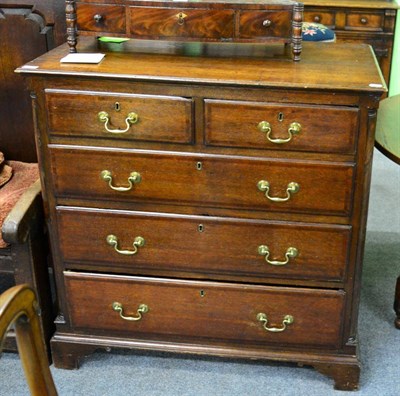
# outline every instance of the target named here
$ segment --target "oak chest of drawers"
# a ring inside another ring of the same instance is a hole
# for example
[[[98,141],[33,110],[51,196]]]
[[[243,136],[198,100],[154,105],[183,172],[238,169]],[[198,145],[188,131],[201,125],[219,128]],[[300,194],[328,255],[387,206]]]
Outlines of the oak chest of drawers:
[[[380,97],[385,89],[369,46],[336,45],[328,49],[324,44],[305,45],[303,61],[296,65],[287,54],[267,52],[264,46],[201,45],[201,55],[187,55],[191,44],[146,43],[133,41],[123,46],[124,52],[108,52],[100,65],[60,65],[59,59],[69,51],[65,45],[17,70],[30,78],[43,186],[54,255],[59,307],[56,332],[52,340],[53,359],[57,367],[76,368],[80,358],[97,349],[133,348],[258,359],[291,361],[311,365],[334,378],[337,389],[353,389],[358,386],[357,315],[376,112]],[[80,40],[80,52],[98,51],[92,38]]]

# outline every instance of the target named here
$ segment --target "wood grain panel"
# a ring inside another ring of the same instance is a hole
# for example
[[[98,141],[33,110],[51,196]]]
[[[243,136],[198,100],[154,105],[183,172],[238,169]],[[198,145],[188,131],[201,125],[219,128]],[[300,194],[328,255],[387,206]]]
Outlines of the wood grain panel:
[[[374,31],[383,31],[383,23],[384,19],[383,12],[373,11],[375,12],[351,12],[347,13],[346,18],[346,29],[356,28],[356,29],[361,31],[365,30]]]
[[[277,11],[273,12],[265,11],[241,11],[239,15],[239,37],[250,39],[254,37],[278,37],[289,38],[291,33],[292,15],[291,11]]]
[[[52,146],[50,153],[54,178],[55,195],[62,197],[95,198],[100,200],[171,202],[179,205],[239,208],[263,211],[280,211],[296,213],[318,213],[337,214],[348,216],[351,212],[351,200],[353,188],[354,165],[350,163],[338,163],[266,159],[226,156],[196,155],[181,153],[142,152],[125,150],[111,150],[83,149],[72,146]],[[100,178],[102,170],[108,170],[112,173],[114,186],[126,186],[130,172],[139,172],[143,180],[127,193],[114,191]],[[269,195],[273,197],[285,197],[288,184],[295,181],[301,189],[286,202],[273,202],[266,198],[265,193],[257,189],[259,180],[267,180],[271,185]]]
[[[343,281],[346,269],[348,251],[350,240],[350,227],[340,226],[326,226],[314,224],[253,221],[195,216],[183,216],[152,213],[80,209],[63,207],[58,209],[58,224],[62,254],[68,268],[74,268],[74,263],[84,264],[93,269],[100,264],[108,267],[110,272],[123,270],[128,273],[152,274],[159,269],[170,271],[172,277],[174,272],[186,272],[188,278],[195,272],[211,278],[213,274],[224,274],[227,279],[239,279],[243,276],[252,277],[258,282],[269,277],[312,280]],[[117,235],[120,249],[134,250],[132,244],[135,237],[142,236],[146,242],[136,255],[128,256],[119,254],[105,241],[109,234]],[[258,250],[259,245],[267,245],[271,251],[269,260],[284,261],[286,252],[289,247],[295,247],[298,251],[298,256],[290,259],[288,264],[280,266],[268,264]]]
[[[32,120],[32,105],[29,91],[22,77],[14,73],[15,68],[47,51],[52,46],[54,33],[52,27],[46,26],[46,22],[39,14],[33,13],[32,8],[0,8],[0,35],[1,39],[0,56],[0,151],[4,153],[6,159],[33,162],[37,162],[34,137],[34,130]]]
[[[152,38],[172,38],[211,39],[220,40],[226,38],[232,39],[234,31],[234,10],[223,10],[191,9],[181,8],[170,8],[130,7],[130,32],[133,37]],[[181,20],[176,16],[182,13],[186,16]]]
[[[95,32],[126,33],[126,27],[125,8],[124,6],[110,5],[89,4],[77,2],[77,17],[78,25],[77,23],[78,30]],[[95,16],[100,17],[97,22]]]
[[[136,140],[179,143],[191,143],[193,139],[193,100],[189,98],[166,96],[96,92],[90,91],[75,91],[47,90],[46,95],[50,134],[53,135],[98,138],[105,138],[117,140]],[[138,121],[130,126],[129,130],[125,133],[111,133],[106,131],[104,122],[99,122],[98,115],[100,111],[106,111],[109,115],[110,120],[107,126],[111,129],[125,129],[127,115],[131,112],[135,112],[138,117]]]
[[[213,146],[230,147],[238,147],[281,150],[294,150],[320,152],[345,153],[354,153],[357,134],[359,113],[358,108],[325,106],[313,106],[285,105],[273,103],[241,102],[205,99],[205,135],[206,144]],[[266,134],[258,129],[258,124],[262,121],[268,121],[271,126],[271,139],[286,139],[290,137],[289,130],[291,123],[296,122],[301,124],[301,130],[299,134],[294,134],[290,142],[282,144],[278,144],[268,141]]]
[[[311,6],[306,8],[304,12],[303,17],[304,22],[307,22],[320,23],[330,28],[334,28],[335,26],[335,10],[321,9],[320,8],[314,9]]]
[[[218,283],[100,275],[65,272],[65,281],[73,328],[93,329],[127,335],[133,338],[150,339],[159,336],[167,337],[178,336],[182,339],[199,339],[203,342],[221,340],[228,342],[236,341],[242,344],[256,343],[264,346],[268,344],[303,345],[322,346],[326,348],[337,348],[341,339],[341,318],[346,294],[341,291],[299,289]],[[295,321],[284,331],[277,333],[267,332],[257,318],[257,313],[265,313],[269,319],[268,326],[281,328],[284,315],[292,315]],[[113,301],[123,304],[125,316],[136,316],[136,310],[140,304],[146,304],[150,310],[138,321],[125,321],[112,308]]]

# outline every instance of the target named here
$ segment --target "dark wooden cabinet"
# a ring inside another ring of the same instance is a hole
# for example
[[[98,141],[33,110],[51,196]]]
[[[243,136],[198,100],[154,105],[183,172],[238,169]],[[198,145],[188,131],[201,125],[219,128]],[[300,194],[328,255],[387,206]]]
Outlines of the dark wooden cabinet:
[[[396,14],[399,7],[396,1],[386,0],[304,0],[304,21],[321,23],[336,31],[337,42],[360,43],[365,43],[372,46],[377,57],[384,77],[387,84],[389,84],[394,38],[394,33],[396,21]]]
[[[15,68],[35,58],[45,52],[66,41],[65,26],[65,2],[61,0],[52,1],[48,0],[0,0],[0,35],[1,39],[0,52],[0,116],[1,122],[0,147],[7,159],[29,162],[37,161],[35,148],[30,95],[23,79],[18,75],[14,73]]]
[[[280,46],[272,53],[253,44],[226,46],[204,43],[201,54],[186,56],[188,43],[143,42],[134,40],[124,43],[116,53],[108,46],[99,47],[94,38],[80,38],[79,52],[103,51],[107,55],[99,65],[60,65],[60,59],[70,51],[66,44],[17,70],[27,76],[36,95],[34,108],[39,152],[51,234],[60,311],[56,321],[57,329],[51,344],[56,367],[77,369],[80,359],[99,348],[133,348],[216,355],[227,357],[292,361],[310,365],[334,378],[336,389],[358,388],[357,318],[376,112],[385,86],[369,46],[314,43],[305,43],[302,62],[291,62],[289,51],[283,54]],[[331,73],[342,66],[347,73]]]

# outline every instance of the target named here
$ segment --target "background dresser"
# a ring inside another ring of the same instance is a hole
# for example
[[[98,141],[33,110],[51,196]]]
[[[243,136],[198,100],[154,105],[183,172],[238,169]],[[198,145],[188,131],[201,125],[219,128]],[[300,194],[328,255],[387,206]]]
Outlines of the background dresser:
[[[304,21],[321,23],[336,31],[337,42],[362,43],[366,43],[372,46],[377,57],[384,77],[388,85],[389,81],[393,47],[396,18],[396,12],[399,7],[395,1],[387,0],[304,0]]]
[[[32,114],[29,93],[22,78],[14,73],[15,68],[31,60],[45,52],[65,42],[66,38],[65,29],[65,2],[61,0],[52,1],[48,0],[0,0],[0,35],[1,39],[0,54],[1,63],[0,68],[0,118],[3,122],[0,137],[0,148],[7,159],[29,162],[36,162],[36,151],[34,145],[34,135],[32,123]]]
[[[308,364],[334,378],[337,389],[354,389],[358,387],[357,318],[376,112],[384,86],[369,46],[305,44],[303,61],[295,64],[279,45],[274,52],[258,45],[179,44],[133,41],[123,46],[123,52],[106,51],[106,58],[98,65],[60,65],[60,58],[69,52],[66,44],[17,70],[28,76],[35,95],[34,103],[37,139],[48,220],[51,232],[60,310],[52,343],[53,357],[56,367],[77,368],[80,358],[100,348],[136,348],[241,358],[282,360]],[[80,38],[79,52],[99,51],[93,39]]]

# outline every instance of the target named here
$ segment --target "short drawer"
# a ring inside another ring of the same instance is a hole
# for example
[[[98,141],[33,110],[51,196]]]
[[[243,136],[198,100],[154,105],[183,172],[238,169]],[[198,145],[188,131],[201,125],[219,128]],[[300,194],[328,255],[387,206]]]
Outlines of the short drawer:
[[[269,38],[273,37],[278,38],[290,38],[292,30],[292,13],[289,11],[276,11],[272,12],[266,11],[241,11],[239,15],[239,38],[246,39],[259,38],[264,37]]]
[[[303,14],[304,22],[309,22],[320,23],[330,28],[334,28],[335,26],[335,12],[317,9],[311,9],[307,7]]]
[[[355,12],[348,12],[346,15],[346,29],[349,30],[356,29],[356,30],[379,31],[383,31],[384,20],[384,16],[383,12],[375,11],[373,13],[369,12],[364,12],[359,11]]]
[[[125,8],[124,6],[110,5],[88,4],[83,2],[77,2],[77,12],[78,30],[83,31],[98,32],[119,33],[126,34],[126,23]]]
[[[161,270],[171,276],[178,273],[188,277],[211,277],[215,275],[224,275],[225,279],[239,280],[245,277],[260,282],[268,278],[278,278],[343,282],[346,271],[351,232],[348,226],[327,226],[315,224],[240,220],[236,219],[151,213],[60,207],[57,213],[61,252],[67,268],[82,267],[95,269],[107,267],[109,272],[120,272],[152,275]],[[142,244],[136,242],[141,238]]]
[[[234,32],[234,10],[219,10],[175,8],[132,7],[130,7],[130,33],[132,37],[149,38],[168,38],[213,39],[218,40],[223,38],[232,39]]]
[[[49,131],[50,135],[56,135],[72,137],[82,137],[178,143],[191,143],[193,139],[193,100],[189,98],[166,96],[98,92],[46,90],[46,97]]]
[[[182,342],[201,339],[202,343],[222,341],[244,344],[259,344],[265,347],[269,344],[286,345],[307,345],[334,349],[340,346],[342,336],[341,323],[345,301],[345,292],[314,289],[287,288],[221,283],[105,275],[85,274],[73,272],[65,272],[65,283],[71,326],[76,329],[86,329],[111,332],[115,336],[119,335],[137,339],[169,339],[176,337]],[[127,320],[133,318],[138,320]]]
[[[261,149],[270,149],[320,152],[343,153],[351,154],[355,152],[355,146],[357,138],[359,113],[358,109],[327,106],[284,105],[253,102],[243,102],[206,99],[205,104],[205,140],[207,145],[237,147]]]
[[[143,201],[147,203],[172,203],[176,205],[231,208],[264,211],[304,212],[349,215],[351,211],[354,169],[354,163],[340,163],[234,157],[180,153],[166,153],[130,150],[100,150],[92,148],[84,149],[74,146],[50,145],[50,157],[56,196],[131,202]]]

